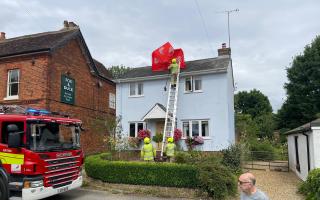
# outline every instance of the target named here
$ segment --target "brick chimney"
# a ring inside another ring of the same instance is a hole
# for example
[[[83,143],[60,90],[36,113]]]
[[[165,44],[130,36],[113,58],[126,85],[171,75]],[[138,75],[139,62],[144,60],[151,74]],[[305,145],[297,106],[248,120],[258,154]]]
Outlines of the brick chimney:
[[[0,32],[0,41],[2,41],[6,39],[5,34],[5,32]]]
[[[73,22],[69,22],[66,20],[64,20],[63,25],[64,23],[64,28],[62,29],[70,29],[79,28],[79,26]]]
[[[226,43],[222,43],[222,45],[221,49],[218,49],[218,54],[219,58],[221,56],[231,56],[231,49],[226,47]]]

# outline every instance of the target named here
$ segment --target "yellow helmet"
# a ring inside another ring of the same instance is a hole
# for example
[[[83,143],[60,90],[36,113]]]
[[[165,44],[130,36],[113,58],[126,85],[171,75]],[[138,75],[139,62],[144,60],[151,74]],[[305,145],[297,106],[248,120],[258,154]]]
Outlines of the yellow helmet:
[[[172,60],[172,63],[176,63],[176,59],[174,57]]]
[[[167,141],[170,143],[173,143],[174,141],[174,140],[171,136],[170,139],[169,137]]]
[[[150,142],[150,138],[146,137],[144,139],[144,143],[147,144],[151,143]]]

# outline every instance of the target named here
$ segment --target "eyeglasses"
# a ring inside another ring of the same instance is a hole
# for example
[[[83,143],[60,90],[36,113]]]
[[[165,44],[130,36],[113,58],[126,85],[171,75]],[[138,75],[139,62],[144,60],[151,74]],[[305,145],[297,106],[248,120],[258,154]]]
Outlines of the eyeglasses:
[[[242,185],[246,183],[252,183],[247,181],[242,181],[238,180],[238,184]]]

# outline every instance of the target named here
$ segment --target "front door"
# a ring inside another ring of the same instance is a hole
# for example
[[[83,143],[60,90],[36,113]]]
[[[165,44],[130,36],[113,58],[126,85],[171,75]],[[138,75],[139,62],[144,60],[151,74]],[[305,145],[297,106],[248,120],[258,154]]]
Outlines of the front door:
[[[156,133],[162,133],[163,134],[164,127],[164,123],[166,122],[163,121],[157,121],[156,124]]]

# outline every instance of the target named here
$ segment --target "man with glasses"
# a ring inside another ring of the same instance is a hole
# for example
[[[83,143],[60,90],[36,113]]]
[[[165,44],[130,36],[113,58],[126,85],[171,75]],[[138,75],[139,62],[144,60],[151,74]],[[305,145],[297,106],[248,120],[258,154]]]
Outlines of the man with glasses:
[[[243,200],[269,200],[268,196],[263,192],[255,186],[256,180],[253,174],[251,173],[245,173],[239,176],[238,183],[239,187],[242,192],[241,193],[240,199]]]

